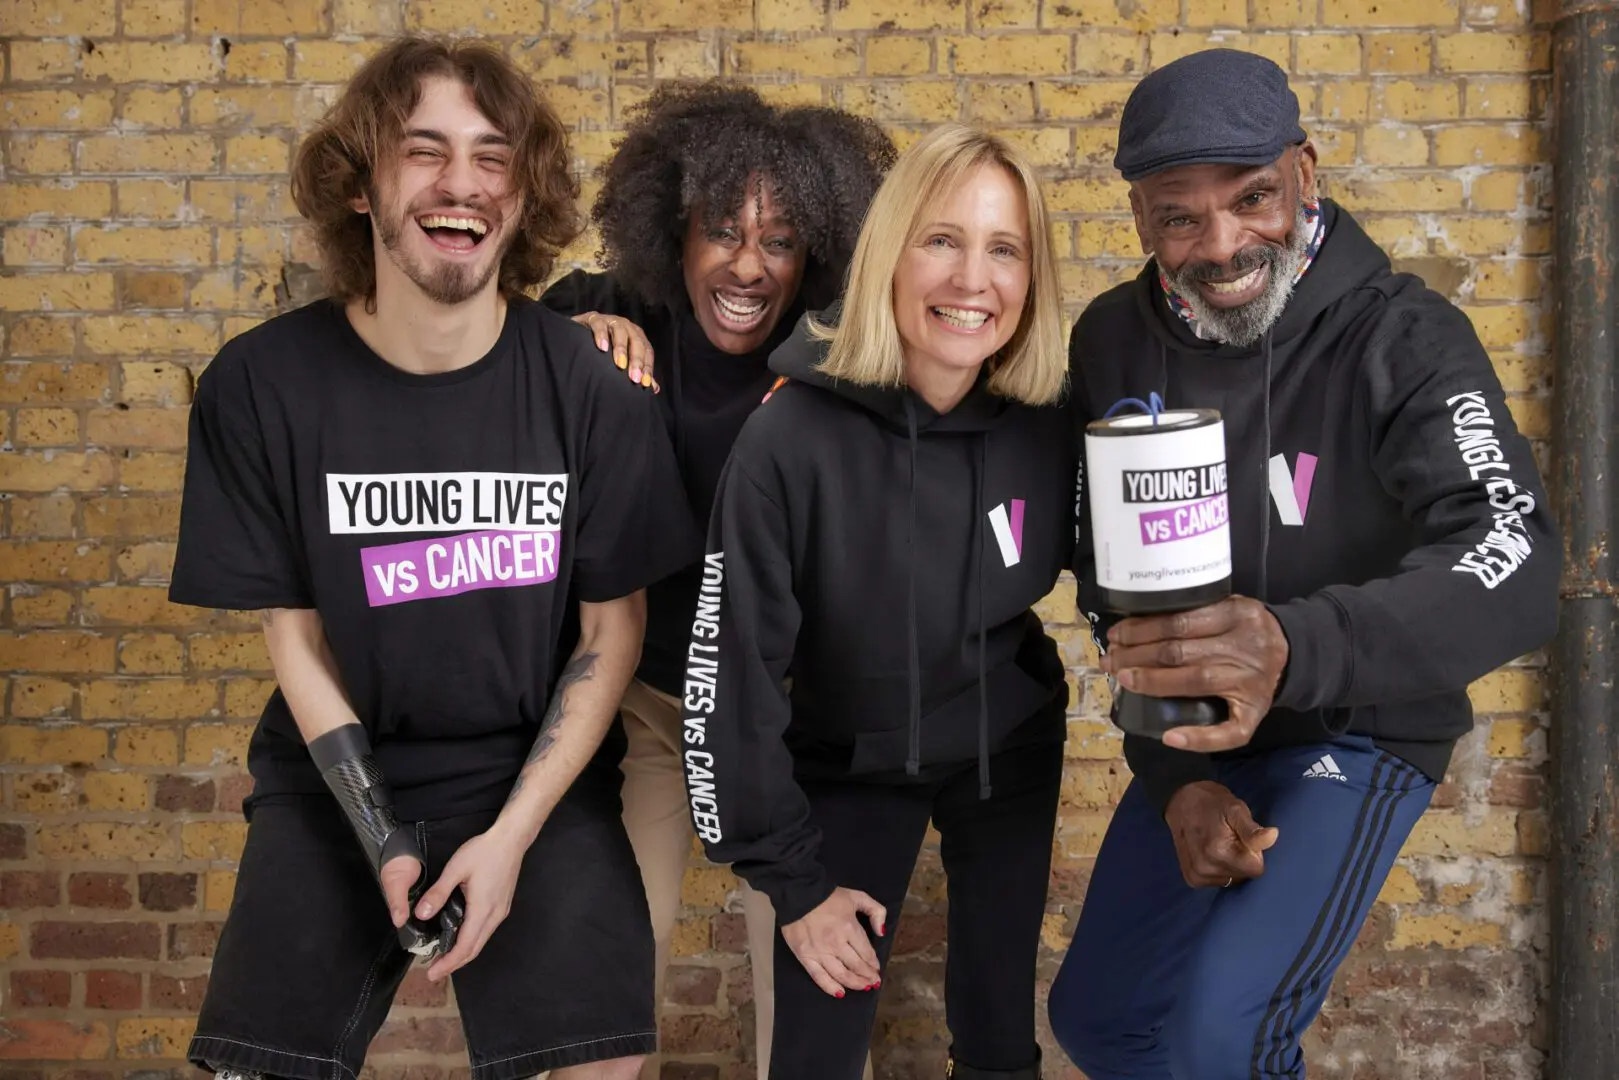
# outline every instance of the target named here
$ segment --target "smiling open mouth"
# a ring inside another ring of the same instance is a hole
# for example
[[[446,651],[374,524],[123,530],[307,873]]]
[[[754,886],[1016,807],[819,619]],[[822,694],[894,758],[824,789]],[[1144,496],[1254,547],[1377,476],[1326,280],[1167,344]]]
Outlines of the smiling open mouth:
[[[1217,296],[1239,296],[1249,291],[1261,281],[1267,269],[1263,264],[1248,273],[1229,282],[1207,281],[1201,283],[1205,289]]]
[[[989,313],[979,310],[942,306],[934,306],[928,310],[950,327],[966,331],[973,331],[982,327],[989,319]]]
[[[483,219],[437,214],[419,217],[416,222],[437,246],[454,251],[469,251],[477,247],[489,233],[489,225]]]
[[[744,331],[753,329],[763,320],[768,304],[764,297],[753,297],[729,295],[717,291],[712,294],[717,312],[726,328],[735,331]]]

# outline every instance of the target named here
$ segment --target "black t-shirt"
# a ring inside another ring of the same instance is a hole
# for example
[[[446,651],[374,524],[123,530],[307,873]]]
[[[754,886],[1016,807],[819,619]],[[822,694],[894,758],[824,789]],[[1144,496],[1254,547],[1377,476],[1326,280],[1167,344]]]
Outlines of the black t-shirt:
[[[776,378],[767,366],[772,350],[790,335],[801,311],[797,306],[783,315],[771,337],[761,349],[741,356],[714,347],[686,305],[676,312],[662,305],[647,304],[619,287],[611,275],[575,271],[554,284],[542,297],[544,303],[567,316],[592,311],[625,317],[643,328],[654,351],[654,375],[663,389],[657,400],[675,446],[684,488],[697,521],[706,526],[724,464],[745,421],[769,390]],[[677,697],[683,684],[687,649],[701,580],[701,557],[648,589],[648,623],[638,678]],[[598,349],[596,355],[620,380],[629,381]]]
[[[602,362],[587,331],[534,302],[512,300],[499,339],[483,358],[454,372],[419,376],[391,366],[364,344],[338,303],[322,300],[273,320],[229,342],[198,381],[171,598],[178,603],[229,609],[314,608],[319,611],[345,689],[407,820],[500,808],[529,750],[577,622],[571,601],[600,602],[628,595],[692,561],[702,541],[680,490],[671,445],[652,398]],[[278,793],[325,791],[279,689],[267,704],[248,751],[256,798]]]

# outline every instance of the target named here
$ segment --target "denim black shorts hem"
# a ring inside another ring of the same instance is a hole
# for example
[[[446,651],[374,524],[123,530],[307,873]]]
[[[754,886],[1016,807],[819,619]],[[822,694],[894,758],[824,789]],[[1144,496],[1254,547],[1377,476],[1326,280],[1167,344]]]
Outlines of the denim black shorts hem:
[[[188,1059],[299,1080],[355,1080],[413,959],[400,948],[375,879],[334,798],[323,796],[272,796],[254,805],[230,913],[221,936]],[[653,941],[639,868],[622,825],[616,789],[595,792],[588,783],[569,789],[523,858],[510,911],[478,956],[451,976],[473,1080],[514,1080],[563,1066],[649,1053],[655,1049]],[[415,824],[427,861],[425,880],[434,881],[461,844],[487,830],[497,815],[492,811]]]

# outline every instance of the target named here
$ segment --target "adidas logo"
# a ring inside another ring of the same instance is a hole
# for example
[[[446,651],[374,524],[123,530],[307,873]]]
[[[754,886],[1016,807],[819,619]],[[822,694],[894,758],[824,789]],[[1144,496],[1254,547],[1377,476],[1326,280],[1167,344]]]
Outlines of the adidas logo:
[[[1341,782],[1347,782],[1347,777],[1343,774],[1330,754],[1325,754],[1302,774],[1304,778],[1328,778],[1337,780]]]

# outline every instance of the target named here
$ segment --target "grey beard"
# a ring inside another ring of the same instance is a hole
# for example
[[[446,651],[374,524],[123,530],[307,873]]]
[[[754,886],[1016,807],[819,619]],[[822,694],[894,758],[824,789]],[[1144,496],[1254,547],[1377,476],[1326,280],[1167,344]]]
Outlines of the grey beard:
[[[1259,341],[1280,318],[1291,298],[1300,269],[1304,266],[1313,227],[1307,219],[1301,202],[1296,213],[1294,227],[1289,241],[1284,247],[1264,249],[1263,262],[1269,267],[1265,289],[1259,296],[1237,308],[1223,309],[1210,306],[1203,297],[1196,278],[1185,273],[1185,266],[1179,273],[1165,273],[1172,286],[1189,307],[1197,323],[1200,335],[1237,347],[1245,347]]]

